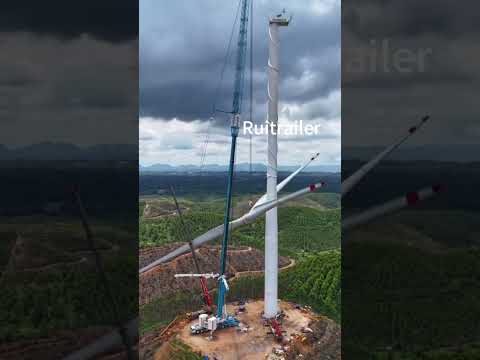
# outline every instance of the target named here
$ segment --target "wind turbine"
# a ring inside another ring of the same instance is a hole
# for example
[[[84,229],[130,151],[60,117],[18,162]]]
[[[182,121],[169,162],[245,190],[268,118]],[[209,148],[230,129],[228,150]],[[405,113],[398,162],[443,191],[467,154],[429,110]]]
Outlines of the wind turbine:
[[[383,204],[374,206],[358,214],[353,215],[342,220],[342,230],[348,230],[379,217],[417,203],[437,194],[442,190],[441,186],[435,185],[431,187],[409,193],[404,196],[388,201]],[[231,230],[250,223],[271,209],[292,200],[314,191],[326,185],[322,182],[302,189],[273,201],[266,201],[266,194],[259,199],[246,214],[230,222]],[[409,128],[407,133],[368,162],[342,183],[341,197],[345,196],[352,189],[379,163],[415,133],[421,127],[426,123],[429,117],[425,116],[417,125]],[[113,347],[122,344],[122,338],[118,331],[113,331],[65,358],[67,360],[88,359]],[[190,245],[184,245],[139,270],[140,275],[159,265],[191,251]],[[193,247],[197,248],[223,235],[223,225],[220,225],[195,238],[192,242]],[[318,156],[317,152],[306,163],[277,185],[277,191],[283,189],[294,177],[308,166]],[[125,324],[126,332],[133,340],[135,336],[138,325],[138,317]]]

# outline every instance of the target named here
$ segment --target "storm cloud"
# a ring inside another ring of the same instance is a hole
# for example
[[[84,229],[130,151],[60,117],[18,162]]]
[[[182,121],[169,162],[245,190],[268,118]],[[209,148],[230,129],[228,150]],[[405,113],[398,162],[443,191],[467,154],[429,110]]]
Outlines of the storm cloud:
[[[138,124],[138,4],[129,0],[97,2],[88,0],[80,2],[51,1],[47,2],[5,2],[0,13],[0,51],[3,55],[0,60],[0,123],[2,127],[0,134],[0,143],[12,147],[19,147],[42,142],[70,143],[83,146],[99,144],[125,143],[138,144],[137,132]]]
[[[424,114],[431,114],[432,123],[404,146],[475,143],[479,142],[478,119],[479,114],[477,94],[480,90],[478,79],[480,75],[478,64],[479,23],[475,18],[480,6],[477,2],[470,1],[462,5],[449,1],[401,1],[381,0],[357,1],[350,0],[342,2],[342,54],[343,58],[342,81],[342,145],[346,147],[354,145],[369,146],[389,143]],[[411,71],[399,71],[393,64],[397,52],[410,53],[417,62],[412,63]],[[359,53],[365,56],[364,68],[359,71],[351,71],[346,67]],[[388,61],[388,71],[366,58],[377,50],[376,62]],[[423,69],[418,66],[418,53],[428,53]],[[381,47],[382,42],[388,42],[388,51]]]
[[[164,118],[178,117],[187,120],[206,118],[212,115],[212,107],[215,100],[218,108],[230,111],[233,91],[233,65],[237,36],[237,31],[233,33],[232,55],[217,98],[216,93],[229,39],[236,14],[237,2],[205,1],[201,10],[191,5],[191,1],[184,0],[168,4],[151,1],[142,2],[140,8],[140,115]],[[339,88],[340,80],[340,38],[339,3],[333,3],[323,14],[312,11],[317,2],[311,1],[298,6],[288,4],[288,9],[294,16],[291,26],[282,32],[281,72],[282,76],[281,91],[282,101],[302,104],[324,96]],[[267,39],[268,16],[280,11],[285,4],[280,1],[260,2],[254,2],[254,97],[256,105],[260,106],[266,102],[266,63],[268,58]]]
[[[120,42],[137,38],[138,34],[138,3],[130,0],[106,0],[98,1],[94,0],[72,1],[53,0],[47,1],[32,1],[20,0],[18,1],[7,1],[2,4],[0,14],[0,32],[25,32],[34,33],[41,36],[51,36],[67,40],[75,39],[83,34],[87,34],[98,39],[113,42]]]
[[[230,55],[223,78],[220,83],[221,73],[239,1],[203,1],[201,7],[192,6],[192,1],[184,0],[160,4],[156,1],[147,0],[140,3],[140,122],[142,128],[142,119],[149,119],[144,126],[152,126],[154,120],[165,124],[175,119],[181,122],[191,122],[198,127],[195,131],[203,131],[202,123],[210,122],[213,146],[223,143],[222,151],[212,151],[212,153],[227,154],[225,140],[220,135],[228,137],[228,116],[217,112],[213,121],[209,120],[214,113],[214,108],[230,112],[232,107],[234,66],[238,28],[234,28]],[[293,15],[291,25],[281,30],[280,91],[280,121],[302,120],[317,122],[337,121],[339,130],[340,113],[340,2],[311,0],[302,2],[266,1],[254,1],[253,66],[253,121],[257,123],[264,122],[266,115],[266,95],[267,81],[266,66],[268,58],[268,17],[276,14],[284,9]],[[340,131],[316,137],[288,141],[290,148],[284,158],[286,163],[297,163],[310,154],[303,151],[303,158],[293,148],[301,149],[301,141],[313,152],[326,137],[333,143],[326,145],[325,153],[329,153],[328,161],[333,158],[339,159]],[[249,76],[247,72],[243,108],[244,118],[248,118]],[[141,162],[155,161],[144,150],[151,147],[145,142],[141,147]],[[179,161],[180,152],[173,154],[164,153],[164,161]],[[258,146],[255,151],[260,154],[264,147],[262,139],[254,139]],[[200,154],[202,137],[193,145]],[[189,152],[182,161],[196,161]],[[225,161],[223,157],[213,157],[212,161]],[[239,157],[245,161],[244,153],[240,150]],[[158,134],[157,142],[161,141]],[[249,66],[247,56],[247,71]],[[336,141],[338,145],[331,145]]]

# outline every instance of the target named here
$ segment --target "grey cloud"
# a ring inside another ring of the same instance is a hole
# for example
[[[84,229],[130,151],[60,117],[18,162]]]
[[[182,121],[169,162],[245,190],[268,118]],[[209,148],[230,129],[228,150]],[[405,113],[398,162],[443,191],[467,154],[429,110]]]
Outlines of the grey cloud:
[[[138,131],[138,110],[136,81],[137,73],[136,46],[134,41],[122,43],[100,41],[85,35],[66,42],[53,37],[39,36],[31,33],[14,32],[0,34],[0,51],[7,52],[11,56],[0,59],[0,121],[6,124],[0,135],[0,143],[16,146],[47,141],[69,142],[81,145],[89,145],[101,143],[131,143]]]
[[[0,16],[0,31],[7,32],[27,32],[71,40],[84,34],[89,34],[97,38],[114,42],[120,42],[136,38],[138,33],[138,2],[129,0],[104,0],[100,2],[95,0],[85,0],[81,2],[54,0],[52,1],[3,1]]]
[[[356,1],[347,1],[342,4],[342,23],[345,29],[351,31],[360,37],[367,39],[372,36],[391,37],[408,37],[413,38],[428,34],[434,34],[451,39],[471,34],[480,29],[477,15],[480,9],[480,4],[475,1],[470,1],[462,6],[457,2],[446,0],[426,0],[422,1],[410,0],[397,1],[393,0],[369,0],[360,2]]]
[[[434,143],[453,144],[478,141],[479,135],[467,132],[478,120],[479,115],[477,94],[480,89],[478,80],[480,73],[477,62],[478,57],[479,23],[475,19],[480,4],[476,1],[465,4],[448,1],[412,1],[373,0],[361,2],[351,0],[342,2],[342,51],[344,63],[350,60],[346,51],[360,47],[367,48],[370,39],[388,39],[395,50],[401,48],[415,51],[422,48],[432,48],[432,53],[424,72],[416,71],[404,73],[365,69],[355,74],[342,68],[342,146],[379,144],[391,141],[425,114],[430,114],[432,118],[431,124],[408,142],[405,146]]]
[[[191,2],[183,0],[172,3],[159,3],[155,1],[142,1],[140,9],[140,115],[164,118],[177,117],[184,120],[208,119],[211,115],[226,48],[235,14],[236,2],[204,1],[201,17],[196,8],[187,5]],[[314,12],[292,4],[294,16],[291,26],[282,30],[281,69],[282,82],[280,91],[282,101],[304,104],[312,100],[326,96],[340,86],[340,44],[340,9],[335,5],[328,15],[316,16]],[[288,6],[279,1],[265,3],[255,2],[254,27],[254,97],[256,118],[264,118],[266,98],[267,28],[267,16]],[[218,94],[217,109],[231,110],[234,60],[232,55]],[[306,71],[321,75],[305,90],[291,85],[297,82],[301,82]],[[224,124],[227,118],[219,113],[217,125]],[[246,105],[249,94],[246,90],[243,113],[248,112]],[[235,30],[232,46],[235,50],[237,34]]]

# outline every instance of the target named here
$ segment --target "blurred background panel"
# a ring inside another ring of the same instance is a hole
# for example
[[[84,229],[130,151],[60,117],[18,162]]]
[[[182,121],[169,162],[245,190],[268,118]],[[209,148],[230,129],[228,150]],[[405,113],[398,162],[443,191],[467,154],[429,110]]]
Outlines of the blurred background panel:
[[[0,284],[2,295],[0,299],[0,358],[5,359],[60,359],[75,350],[95,340],[136,316],[138,312],[138,44],[138,4],[133,1],[119,1],[47,2],[7,2],[2,4],[0,14],[0,194]],[[91,237],[82,223],[78,199],[81,200]],[[123,346],[110,350],[122,357]]]
[[[478,9],[478,4],[472,1],[457,3],[445,1],[342,1],[342,178],[343,182],[342,211],[342,336],[343,356],[347,359],[398,359],[477,358],[479,334],[478,278],[480,215],[478,188],[480,177],[480,136],[478,118],[480,112],[477,100],[480,70],[477,63],[479,30],[473,15]],[[390,146],[392,151],[370,170],[365,164]],[[346,185],[352,185],[352,176],[359,168],[365,175],[348,191]]]

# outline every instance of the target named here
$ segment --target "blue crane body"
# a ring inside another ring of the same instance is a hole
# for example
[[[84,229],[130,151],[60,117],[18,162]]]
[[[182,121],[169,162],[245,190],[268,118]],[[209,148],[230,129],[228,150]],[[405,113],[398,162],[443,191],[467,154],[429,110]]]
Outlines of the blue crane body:
[[[241,8],[240,27],[237,48],[235,79],[233,98],[232,118],[231,127],[231,144],[227,188],[226,203],[224,219],[224,232],[222,244],[221,261],[218,282],[217,316],[220,328],[226,327],[237,326],[239,321],[233,317],[224,313],[225,300],[225,296],[228,289],[225,278],[226,265],[228,245],[230,216],[232,201],[233,180],[235,160],[236,143],[239,131],[241,107],[243,95],[244,76],[246,59],[247,45],[247,29],[249,0],[242,0]]]
[[[220,271],[218,277],[218,286],[217,309],[216,317],[217,323],[216,328],[220,329],[237,326],[241,323],[233,316],[224,311],[225,305],[225,296],[228,290],[228,285],[225,276],[225,272],[227,265],[228,239],[230,234],[230,214],[232,206],[233,182],[233,178],[235,167],[235,154],[237,143],[237,139],[240,127],[240,117],[242,106],[244,79],[245,68],[247,49],[247,32],[248,14],[249,4],[251,7],[251,0],[241,0],[240,30],[238,35],[237,52],[235,71],[235,82],[233,92],[233,101],[231,114],[232,118],[231,129],[230,161],[228,168],[227,197],[225,207],[224,226],[221,257],[220,260]],[[209,330],[206,324],[199,323],[191,326],[192,334],[199,334]]]
[[[228,290],[228,285],[225,276],[228,246],[228,242],[230,230],[229,226],[232,203],[233,184],[235,160],[235,155],[238,133],[239,135],[240,117],[242,104],[247,47],[247,28],[249,3],[251,6],[251,0],[241,0],[241,11],[239,37],[238,38],[236,59],[235,78],[233,97],[233,104],[231,113],[231,141],[226,200],[224,219],[224,230],[222,244],[220,264],[220,270],[218,276],[218,291],[216,319],[216,324],[215,328],[219,329],[238,326],[240,322],[233,316],[226,313],[225,306],[225,297]],[[201,321],[199,323],[191,326],[192,334],[198,334],[215,329]]]

